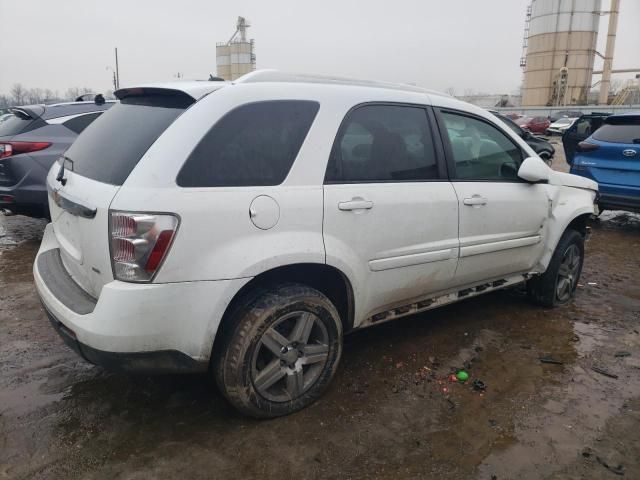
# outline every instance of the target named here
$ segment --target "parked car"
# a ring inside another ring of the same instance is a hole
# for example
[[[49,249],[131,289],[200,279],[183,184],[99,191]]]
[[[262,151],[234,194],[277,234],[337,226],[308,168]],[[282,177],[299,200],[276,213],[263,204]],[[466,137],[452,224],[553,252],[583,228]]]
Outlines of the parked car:
[[[186,82],[117,90],[118,103],[86,129],[47,175],[52,223],[47,226],[34,266],[35,285],[52,325],[83,358],[111,369],[144,372],[187,372],[211,370],[224,396],[240,411],[256,417],[273,417],[299,410],[322,396],[341,359],[344,333],[525,282],[532,299],[547,307],[567,303],[574,293],[582,267],[587,218],[595,213],[596,182],[550,169],[520,137],[482,108],[415,87],[258,71],[233,82]]]
[[[559,111],[552,114],[548,117],[551,123],[555,122],[562,118],[578,118],[583,115],[581,111],[575,111],[567,110],[565,111]]]
[[[607,210],[624,210],[640,212],[640,112],[608,116],[604,121],[603,125],[587,139],[577,145],[577,150],[571,168],[571,173],[595,180],[599,186],[600,193],[598,204],[600,211]]]
[[[524,117],[514,120],[520,127],[533,133],[544,134],[551,123],[547,117],[538,116],[536,117]]]
[[[565,153],[565,159],[570,166],[572,163],[578,143],[586,139],[600,127],[611,113],[591,112],[593,113],[583,115],[566,130],[562,138],[563,146]]]
[[[530,146],[536,153],[542,159],[549,165],[552,163],[552,159],[555,153],[555,148],[544,138],[534,135],[530,132],[521,128],[520,126],[511,119],[503,115],[496,111],[489,111],[492,113],[510,128]]]
[[[512,120],[515,120],[523,117],[523,115],[516,113],[510,112],[512,113],[505,113],[504,116]]]
[[[576,122],[577,118],[563,117],[550,124],[545,133],[550,136],[556,134],[563,135],[565,131],[569,128]]]
[[[45,180],[47,173],[53,164],[83,130],[104,111],[113,105],[114,101],[99,100],[98,102],[73,102],[42,105],[19,106],[8,109],[5,114],[0,116],[0,209],[7,209],[15,213],[36,217],[47,216],[49,212]]]

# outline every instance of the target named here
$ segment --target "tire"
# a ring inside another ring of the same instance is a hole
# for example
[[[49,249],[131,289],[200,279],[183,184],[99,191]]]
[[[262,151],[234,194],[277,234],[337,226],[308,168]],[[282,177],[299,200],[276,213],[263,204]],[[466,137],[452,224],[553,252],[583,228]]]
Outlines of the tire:
[[[529,296],[535,303],[547,307],[554,307],[568,303],[574,296],[582,269],[584,258],[584,237],[574,229],[569,229],[564,232],[557,246],[546,271],[542,274],[529,280],[527,287]]]
[[[271,418],[289,414],[308,406],[319,398],[327,388],[338,366],[342,351],[342,323],[335,307],[327,297],[315,289],[299,284],[284,284],[253,291],[229,317],[218,352],[214,352],[213,370],[218,388],[232,405],[243,414],[257,418]]]

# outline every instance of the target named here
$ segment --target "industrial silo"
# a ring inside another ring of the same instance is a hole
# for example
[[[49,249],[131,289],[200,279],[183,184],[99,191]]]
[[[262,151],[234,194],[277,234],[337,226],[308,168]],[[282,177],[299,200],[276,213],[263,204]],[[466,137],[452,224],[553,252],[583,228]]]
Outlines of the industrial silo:
[[[522,64],[524,68],[524,77],[522,95],[522,106],[555,106],[585,104],[591,86],[602,0],[532,0],[527,16],[527,24],[525,38],[526,55]]]
[[[238,17],[236,32],[227,43],[220,43],[216,45],[216,54],[217,76],[226,80],[234,80],[245,74],[255,70],[254,41],[246,39],[246,29],[250,26],[244,17]]]

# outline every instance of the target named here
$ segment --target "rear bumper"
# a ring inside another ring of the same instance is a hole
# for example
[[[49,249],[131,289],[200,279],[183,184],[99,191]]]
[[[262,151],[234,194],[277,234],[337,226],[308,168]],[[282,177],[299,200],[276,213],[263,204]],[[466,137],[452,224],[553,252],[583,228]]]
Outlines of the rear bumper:
[[[96,349],[79,341],[74,332],[69,329],[44,307],[46,313],[52,326],[64,342],[68,346],[84,359],[92,364],[99,365],[112,371],[131,373],[159,374],[166,373],[191,373],[207,371],[208,366],[207,362],[197,361],[185,354],[175,350],[154,351],[129,353],[125,352],[111,352]]]
[[[60,248],[50,223],[46,229],[33,269],[35,285],[44,308],[53,326],[67,344],[85,359],[108,369],[141,373],[192,372],[203,371],[208,368],[214,338],[226,307],[236,293],[249,279],[151,284],[141,284],[113,281],[103,285],[98,299],[93,299],[72,280],[61,262],[50,261],[56,258],[52,251]]]

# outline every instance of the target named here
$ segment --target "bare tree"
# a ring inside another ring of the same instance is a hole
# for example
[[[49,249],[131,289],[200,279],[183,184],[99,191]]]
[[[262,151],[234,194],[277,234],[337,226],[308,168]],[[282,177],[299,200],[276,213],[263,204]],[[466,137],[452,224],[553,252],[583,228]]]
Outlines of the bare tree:
[[[40,88],[31,88],[26,91],[26,101],[30,104],[36,104],[44,102],[44,91]]]
[[[445,89],[445,93],[446,93],[451,96],[454,97],[456,96],[456,91],[455,87],[452,87],[452,86]]]
[[[12,86],[10,91],[11,103],[14,105],[20,105],[25,103],[26,91],[22,84],[17,83]]]

